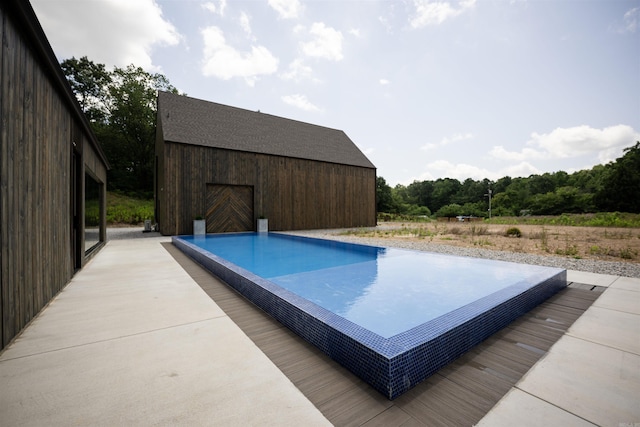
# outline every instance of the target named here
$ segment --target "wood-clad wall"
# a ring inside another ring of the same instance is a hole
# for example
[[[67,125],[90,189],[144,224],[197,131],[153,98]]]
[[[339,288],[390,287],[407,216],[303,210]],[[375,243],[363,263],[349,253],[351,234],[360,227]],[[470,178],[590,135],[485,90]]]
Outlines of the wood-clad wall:
[[[157,218],[161,232],[166,235],[192,234],[193,230],[192,219],[206,211],[206,184],[248,185],[254,187],[254,219],[263,216],[269,219],[269,229],[273,231],[371,226],[376,225],[375,198],[376,169],[260,154],[226,150],[200,146],[159,141],[157,142],[158,154],[158,207]]]
[[[83,158],[90,163],[85,167],[106,184],[106,163],[94,149],[82,126],[78,125],[78,113],[72,107],[58,83],[52,80],[51,70],[43,63],[41,50],[33,48],[39,36],[29,33],[24,22],[16,19],[27,19],[19,13],[25,10],[13,6],[16,1],[0,6],[0,31],[4,42],[0,48],[0,300],[0,349],[7,345],[44,306],[68,283],[75,271],[72,247],[72,223],[71,210],[72,200],[71,167],[72,139],[82,146]],[[73,127],[82,130],[74,135]],[[84,165],[78,176],[83,176]]]

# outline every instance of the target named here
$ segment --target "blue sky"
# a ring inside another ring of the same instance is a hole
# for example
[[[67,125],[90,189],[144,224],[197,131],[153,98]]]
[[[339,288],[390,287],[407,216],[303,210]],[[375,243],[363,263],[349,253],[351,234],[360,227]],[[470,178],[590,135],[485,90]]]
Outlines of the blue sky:
[[[640,139],[640,1],[606,0],[320,1],[276,0],[261,1],[129,0],[30,0],[59,60],[84,56],[108,67],[132,64],[166,75],[175,87],[193,97],[343,130],[360,147],[391,185],[448,177],[495,180],[506,175],[513,177],[562,170],[571,172],[613,160]]]

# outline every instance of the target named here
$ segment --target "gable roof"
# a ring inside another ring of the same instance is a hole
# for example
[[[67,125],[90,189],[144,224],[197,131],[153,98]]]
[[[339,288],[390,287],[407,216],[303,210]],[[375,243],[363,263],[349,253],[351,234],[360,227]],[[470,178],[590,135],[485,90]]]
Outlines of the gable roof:
[[[376,168],[343,131],[328,128],[266,114],[224,105],[166,92],[159,92],[158,99],[159,124],[165,141],[271,155],[305,159],[370,168]]]

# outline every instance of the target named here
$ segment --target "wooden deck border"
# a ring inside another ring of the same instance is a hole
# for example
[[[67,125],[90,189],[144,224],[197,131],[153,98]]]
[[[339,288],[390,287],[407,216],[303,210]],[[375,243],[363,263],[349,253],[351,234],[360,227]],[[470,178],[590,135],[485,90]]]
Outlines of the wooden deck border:
[[[169,243],[162,243],[165,248],[194,280],[325,416],[335,426],[471,426],[478,422],[556,342],[605,289],[601,287],[573,284],[495,334],[394,401],[390,401],[354,375],[273,319],[219,279],[212,275]]]

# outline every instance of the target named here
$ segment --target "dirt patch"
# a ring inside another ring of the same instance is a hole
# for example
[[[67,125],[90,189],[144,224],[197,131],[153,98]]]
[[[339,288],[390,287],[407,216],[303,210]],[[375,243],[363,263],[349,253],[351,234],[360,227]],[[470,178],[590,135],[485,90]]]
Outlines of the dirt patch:
[[[489,249],[543,255],[563,256],[580,259],[592,259],[640,263],[640,228],[614,228],[535,225],[492,225],[481,223],[401,223],[383,222],[374,230],[360,230],[353,233],[358,235],[382,238],[427,240],[431,242],[463,247],[479,247]]]

